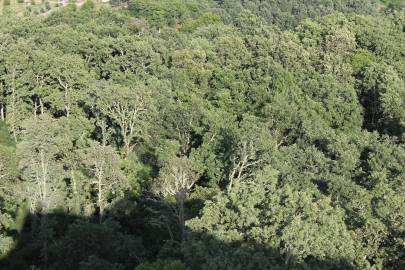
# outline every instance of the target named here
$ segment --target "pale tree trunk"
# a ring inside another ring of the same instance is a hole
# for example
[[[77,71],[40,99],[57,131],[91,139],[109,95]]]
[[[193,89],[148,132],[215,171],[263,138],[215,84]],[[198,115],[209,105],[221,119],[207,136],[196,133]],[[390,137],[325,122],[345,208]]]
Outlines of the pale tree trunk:
[[[44,107],[41,97],[39,100],[40,106],[40,110],[42,116],[44,113]]]
[[[108,146],[107,145],[109,137],[108,125],[107,125],[106,121],[98,116],[96,116],[96,125],[101,129],[102,145],[101,143],[102,147]]]
[[[4,121],[5,119],[5,105],[6,101],[4,100],[0,102],[0,120]],[[2,84],[0,84],[0,93],[3,93],[4,87],[4,85]]]
[[[98,196],[99,212],[99,223],[101,223],[103,219],[104,211],[103,201],[102,194],[102,189],[101,180],[99,180],[98,189],[99,189]]]
[[[131,136],[132,138],[131,134],[127,134],[127,132],[125,128],[122,133],[124,144],[124,151],[125,157],[126,159],[132,150],[131,143]]]
[[[247,142],[243,142],[239,159],[238,163],[234,157],[232,161],[233,163],[233,167],[231,172],[228,178],[229,183],[227,188],[227,192],[230,193],[233,185],[234,180],[239,181],[246,177],[246,170],[250,167],[254,166],[261,162],[260,159],[254,160],[254,155],[250,152],[254,150],[252,145],[248,144]]]
[[[72,181],[71,186],[72,184],[72,191],[74,200],[73,211],[78,214],[80,213],[80,205],[78,195],[77,185],[76,180],[74,168],[72,168],[71,167],[70,172],[71,177],[70,175]]]
[[[132,108],[122,104],[118,103],[112,107],[108,104],[105,106],[109,107],[108,112],[117,122],[120,128],[121,134],[123,141],[123,148],[124,156],[126,159],[133,149],[134,145],[133,144],[133,139],[136,138],[137,134],[136,126],[140,116],[142,114],[147,110],[144,103],[144,102],[141,96],[138,101],[140,101],[136,108]]]
[[[42,112],[41,104],[42,106],[41,102],[39,105],[35,99],[34,104],[33,112],[34,118],[37,118],[37,112],[40,107]]]
[[[65,92],[65,105],[66,117],[69,117],[70,115],[70,102],[68,89],[66,87]]]
[[[70,101],[69,84],[67,83],[63,83],[62,79],[59,76],[58,81],[60,85],[61,85],[64,90],[64,104],[66,115],[66,117],[69,117],[70,115],[70,110],[71,108]]]
[[[77,187],[75,178],[74,171],[72,168],[70,171],[72,182],[72,187],[73,193],[76,197],[77,193]]]
[[[229,182],[227,190],[228,193],[230,193],[233,185],[234,180],[240,180],[242,177],[242,175],[246,166],[246,164],[248,160],[248,157],[245,153],[242,158],[242,160],[237,163],[234,160],[233,163],[233,168],[231,173],[229,177]]]
[[[229,181],[227,189],[228,194],[230,193],[232,188],[235,175],[237,171],[237,167],[235,161],[233,161],[234,165],[233,164],[233,169],[230,175],[229,176]]]
[[[34,101],[33,112],[34,117],[36,120],[37,112],[37,107],[38,109],[36,101]]]
[[[0,118],[2,121],[6,121],[5,120],[4,105],[1,105],[0,112]]]
[[[15,69],[13,69],[12,75],[11,92],[12,90],[11,102],[12,112],[10,116],[10,125],[13,136],[15,142],[17,142],[16,125],[16,120],[17,122],[16,115],[17,110],[16,106],[16,102],[17,100],[16,96],[15,77]]]
[[[41,206],[47,211],[49,207],[49,202],[47,196],[48,196],[47,191],[48,171],[48,167],[45,160],[45,154],[43,150],[41,150],[40,153],[41,173],[41,197]]]
[[[131,143],[134,136],[134,127],[135,123],[133,118],[134,114],[129,117],[125,116],[125,112],[121,111],[122,112],[119,112],[120,116],[120,120],[118,121],[120,126],[121,131],[121,135],[123,139],[124,145],[124,155],[126,159],[132,150],[132,146]]]
[[[32,161],[34,166],[40,166],[36,172],[37,187],[39,193],[38,195],[41,208],[40,211],[40,221],[39,228],[40,234],[38,237],[41,244],[41,256],[44,262],[48,262],[49,256],[49,243],[48,238],[50,237],[49,232],[48,212],[50,207],[50,201],[48,197],[48,163],[47,163],[44,150],[39,150],[39,164],[33,161]]]
[[[103,166],[102,164],[98,165],[97,163],[96,168],[97,185],[98,195],[97,204],[99,208],[99,223],[101,223],[103,219],[104,212],[103,193]]]

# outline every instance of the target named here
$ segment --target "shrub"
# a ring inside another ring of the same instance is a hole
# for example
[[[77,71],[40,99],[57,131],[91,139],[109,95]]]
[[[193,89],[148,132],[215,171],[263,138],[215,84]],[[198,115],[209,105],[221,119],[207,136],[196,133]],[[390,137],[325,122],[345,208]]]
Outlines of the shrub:
[[[50,10],[51,8],[51,3],[50,5],[49,1],[45,1],[45,6],[46,10]]]
[[[92,0],[88,0],[83,4],[82,9],[87,10],[89,10],[94,9],[95,5],[95,4]]]

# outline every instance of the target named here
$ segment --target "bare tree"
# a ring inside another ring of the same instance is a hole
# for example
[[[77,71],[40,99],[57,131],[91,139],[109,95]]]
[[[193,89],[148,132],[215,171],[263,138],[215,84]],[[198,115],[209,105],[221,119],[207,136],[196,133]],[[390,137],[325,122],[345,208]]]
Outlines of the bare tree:
[[[238,128],[234,132],[233,137],[235,137],[229,157],[229,167],[227,176],[228,184],[227,191],[230,192],[235,181],[240,181],[252,176],[252,172],[258,167],[263,165],[270,153],[278,148],[277,138],[270,129],[269,123],[262,123],[253,116],[245,115]]]
[[[192,188],[198,180],[200,176],[200,170],[192,160],[186,157],[176,157],[169,160],[161,170],[157,185],[156,186],[156,191],[166,197],[173,196],[176,201],[178,223],[180,228],[181,238],[183,241],[185,238],[185,219],[184,204]]]
[[[262,160],[259,155],[256,147],[252,141],[244,141],[240,143],[235,154],[231,158],[232,168],[228,177],[228,181],[229,181],[227,189],[228,193],[231,191],[234,180],[239,181],[249,176],[249,172],[251,168],[259,164]]]
[[[122,192],[128,185],[126,178],[122,174],[119,167],[119,157],[111,146],[100,145],[95,143],[83,152],[83,160],[88,170],[89,174],[92,178],[91,184],[94,188],[97,194],[97,206],[99,210],[99,222],[103,221],[105,209],[109,204],[109,195]]]
[[[145,132],[144,128],[145,126],[145,118],[149,109],[148,95],[143,85],[139,86],[136,86],[132,89],[119,85],[102,83],[96,86],[95,93],[96,91],[96,103],[103,114],[119,126],[119,132],[122,139],[124,157],[127,157],[132,151],[138,139],[139,140]]]
[[[57,158],[59,150],[55,138],[58,128],[56,120],[47,115],[42,115],[34,119],[34,121],[28,121],[23,124],[24,129],[22,135],[24,140],[17,145],[17,152],[19,159],[19,166],[22,173],[22,177],[25,182],[25,188],[24,193],[30,204],[31,211],[36,212],[47,213],[59,205],[62,205],[65,197],[66,187],[62,179],[65,174],[61,164],[57,162]]]

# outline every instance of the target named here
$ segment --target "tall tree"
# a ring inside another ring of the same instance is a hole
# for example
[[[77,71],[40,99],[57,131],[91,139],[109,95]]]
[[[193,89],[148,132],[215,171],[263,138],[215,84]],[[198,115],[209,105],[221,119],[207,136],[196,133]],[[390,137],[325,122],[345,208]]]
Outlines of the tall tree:
[[[22,185],[23,193],[29,204],[32,212],[47,213],[59,206],[63,206],[66,195],[66,186],[63,180],[65,173],[59,161],[59,151],[57,141],[59,129],[57,120],[46,114],[34,119],[29,119],[22,124],[24,129],[22,136],[23,140],[17,145],[17,154],[19,158],[19,167],[22,173],[22,177],[24,184]]]
[[[185,213],[184,204],[191,190],[198,180],[201,173],[199,165],[190,158],[184,157],[173,157],[168,160],[160,171],[158,181],[155,186],[156,191],[166,197],[174,196],[177,208],[177,214],[181,238],[182,242],[186,238],[185,225]]]
[[[100,110],[103,115],[115,123],[119,128],[118,132],[122,143],[123,152],[124,156],[128,156],[132,151],[136,143],[140,141],[144,135],[146,137],[146,120],[148,116],[147,114],[152,110],[150,99],[150,95],[143,84],[141,82],[134,84],[134,87],[127,87],[111,83],[99,83],[95,85],[96,105],[95,110]]]
[[[90,178],[88,178],[96,194],[96,204],[98,208],[99,220],[100,223],[104,220],[105,210],[110,204],[112,199],[116,199],[122,197],[125,190],[128,186],[127,180],[123,175],[120,169],[119,157],[111,146],[101,145],[93,141],[90,146],[82,151],[82,161]]]

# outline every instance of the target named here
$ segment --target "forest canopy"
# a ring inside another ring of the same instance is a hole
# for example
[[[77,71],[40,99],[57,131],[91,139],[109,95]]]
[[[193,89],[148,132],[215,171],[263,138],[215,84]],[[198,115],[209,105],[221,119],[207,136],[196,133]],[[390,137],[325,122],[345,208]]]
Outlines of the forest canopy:
[[[88,1],[82,5],[72,3],[43,15],[20,15],[8,10],[0,18],[0,269],[71,270],[239,270],[270,269],[405,269],[405,3],[400,0],[265,0],[133,0],[111,2],[111,7]]]

